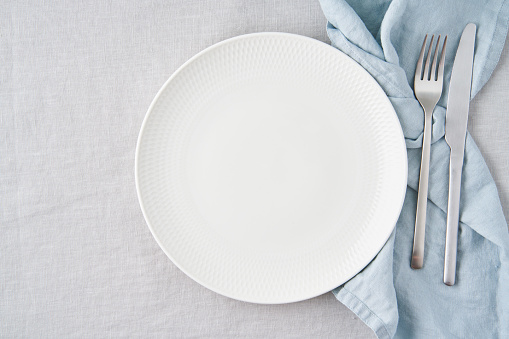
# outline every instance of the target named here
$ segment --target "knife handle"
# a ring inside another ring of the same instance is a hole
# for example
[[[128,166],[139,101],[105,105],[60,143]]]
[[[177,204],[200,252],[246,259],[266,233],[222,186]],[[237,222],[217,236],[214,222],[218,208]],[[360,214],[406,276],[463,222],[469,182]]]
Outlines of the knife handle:
[[[447,223],[445,249],[444,272],[443,282],[447,285],[451,286],[455,284],[457,245],[459,220],[460,194],[462,172],[463,160],[463,150],[461,150],[461,155],[456,155],[451,148],[451,154],[449,168],[449,189],[447,215]]]

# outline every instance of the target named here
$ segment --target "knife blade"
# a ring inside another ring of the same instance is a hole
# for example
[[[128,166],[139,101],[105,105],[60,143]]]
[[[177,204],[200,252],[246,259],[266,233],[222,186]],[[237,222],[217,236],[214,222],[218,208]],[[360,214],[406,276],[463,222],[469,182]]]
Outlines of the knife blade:
[[[445,251],[444,266],[444,275],[443,280],[445,284],[451,286],[455,284],[457,246],[461,181],[468,116],[471,88],[473,65],[476,30],[476,24],[469,23],[465,28],[462,34],[453,65],[450,82],[445,125],[445,139],[450,148],[449,179],[449,186]]]

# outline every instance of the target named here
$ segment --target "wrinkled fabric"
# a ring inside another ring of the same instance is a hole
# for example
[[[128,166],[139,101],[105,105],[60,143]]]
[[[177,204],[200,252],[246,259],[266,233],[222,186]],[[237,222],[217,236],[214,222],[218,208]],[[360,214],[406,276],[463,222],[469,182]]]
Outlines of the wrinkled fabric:
[[[364,270],[333,292],[338,299],[353,311],[381,338],[397,337],[408,338],[476,337],[480,338],[509,337],[509,233],[495,184],[481,154],[471,136],[467,133],[461,192],[456,281],[453,287],[442,283],[445,242],[450,150],[444,138],[444,126],[451,69],[461,34],[466,24],[471,22],[477,24],[477,32],[471,96],[474,97],[490,77],[499,59],[507,33],[509,13],[509,1],[387,1],[321,0],[321,6],[328,20],[327,31],[332,44],[358,62],[377,80],[393,104],[404,132],[408,154],[408,183],[405,201],[394,232],[377,256]],[[444,81],[444,91],[433,116],[433,124],[426,229],[424,268],[412,271],[410,263],[415,217],[424,117],[423,112],[413,93],[413,77],[417,60],[425,34],[448,35]]]

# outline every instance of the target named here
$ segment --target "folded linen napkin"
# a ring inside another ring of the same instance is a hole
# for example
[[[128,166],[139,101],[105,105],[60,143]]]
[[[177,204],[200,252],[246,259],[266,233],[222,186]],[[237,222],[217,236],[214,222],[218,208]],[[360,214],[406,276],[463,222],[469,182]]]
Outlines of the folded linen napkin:
[[[397,337],[407,338],[414,337],[432,338],[447,337],[477,338],[500,337],[509,338],[509,235],[496,187],[483,158],[470,135],[467,135],[462,183],[456,285],[450,287],[442,284],[448,190],[449,148],[444,138],[445,109],[447,101],[451,68],[462,31],[468,22],[477,24],[477,33],[472,88],[472,97],[479,91],[489,78],[499,59],[507,33],[509,13],[509,2],[501,0],[479,1],[436,0],[428,1],[373,0],[369,1],[321,0],[321,6],[328,20],[327,30],[332,44],[362,65],[378,82],[389,97],[400,119],[408,150],[408,184],[405,202],[394,232],[378,255],[362,272],[334,291],[337,298],[359,316],[380,338]],[[410,263],[415,217],[424,118],[422,110],[413,93],[413,79],[416,63],[425,34],[448,34],[445,71],[444,92],[434,113],[431,155],[424,266],[422,270],[411,270]]]

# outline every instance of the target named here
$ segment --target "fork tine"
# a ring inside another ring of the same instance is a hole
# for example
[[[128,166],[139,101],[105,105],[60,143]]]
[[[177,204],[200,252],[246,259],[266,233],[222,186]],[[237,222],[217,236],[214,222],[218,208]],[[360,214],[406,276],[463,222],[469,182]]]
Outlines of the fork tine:
[[[437,69],[437,60],[438,52],[440,45],[439,46],[441,36],[439,34],[437,41],[435,49],[434,54],[431,71],[430,78],[431,81],[433,81],[437,80],[436,67]],[[431,50],[431,45],[430,48]]]
[[[424,39],[424,40],[420,53],[416,67],[415,78],[415,80],[422,80],[422,66],[425,49],[426,45],[427,37],[429,35],[426,35]]]
[[[444,39],[444,43],[442,48],[440,62],[439,61],[438,71],[437,82],[438,80],[441,84],[443,82],[444,66],[445,56],[446,52],[447,36],[447,34]]]
[[[423,78],[425,80],[429,80],[430,78],[429,72],[430,64],[431,53],[433,45],[434,35],[432,35],[427,55],[424,71]]]

